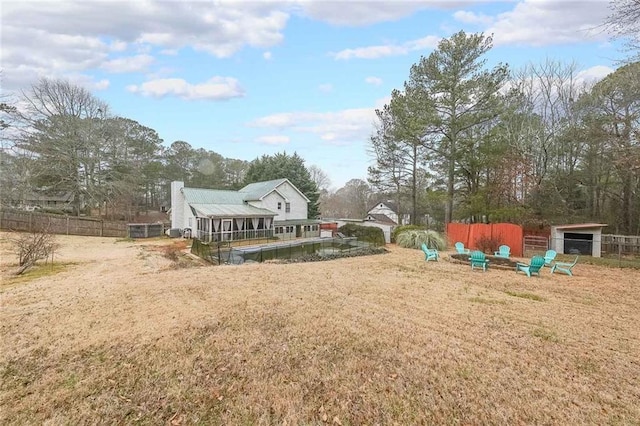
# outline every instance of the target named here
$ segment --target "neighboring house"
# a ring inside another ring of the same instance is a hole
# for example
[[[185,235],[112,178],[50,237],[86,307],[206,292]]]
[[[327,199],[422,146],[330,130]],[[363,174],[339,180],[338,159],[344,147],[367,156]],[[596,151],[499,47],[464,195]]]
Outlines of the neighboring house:
[[[191,188],[184,187],[184,182],[174,181],[171,185],[171,227],[183,230],[184,235],[190,235],[206,242],[215,241],[227,241],[275,236],[284,239],[320,236],[319,221],[307,219],[307,206],[310,200],[288,180],[284,178],[270,181],[252,183],[237,191]]]
[[[58,210],[63,211],[72,211],[75,198],[73,193],[69,191],[58,191],[56,192],[35,192],[24,195],[21,200],[13,200],[12,203],[22,210],[31,211],[42,209]]]
[[[397,206],[392,200],[387,200],[385,201],[380,201],[369,210],[367,214],[367,218],[372,218],[368,220],[377,220],[390,221],[398,225],[405,225],[410,223],[410,214],[400,214]],[[383,218],[384,215],[387,219]]]

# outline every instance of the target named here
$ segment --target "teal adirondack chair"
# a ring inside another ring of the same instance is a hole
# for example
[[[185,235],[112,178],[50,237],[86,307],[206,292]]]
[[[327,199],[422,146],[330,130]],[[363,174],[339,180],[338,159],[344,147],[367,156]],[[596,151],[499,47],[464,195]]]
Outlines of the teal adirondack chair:
[[[547,250],[544,257],[545,261],[545,266],[551,267],[554,260],[555,260],[557,253],[555,250]]]
[[[461,242],[456,242],[455,245],[456,250],[458,254],[469,254],[470,252],[470,250],[465,248],[463,243]]]
[[[499,247],[499,251],[494,252],[494,256],[496,257],[505,258],[510,258],[510,247],[507,245],[502,245]]]
[[[486,270],[488,266],[489,260],[487,260],[485,255],[483,252],[479,251],[474,251],[470,253],[470,262],[472,271],[475,267],[482,267],[483,271],[487,271]]]
[[[422,243],[421,248],[425,255],[425,261],[433,260],[438,261],[439,255],[439,253],[437,249],[429,249],[425,243]]]
[[[579,256],[576,256],[575,260],[571,263],[565,262],[555,262],[553,266],[552,267],[551,272],[552,274],[556,271],[564,273],[570,276],[572,276],[572,268],[577,264]]]
[[[521,271],[525,272],[528,277],[530,277],[534,274],[540,277],[540,271],[543,267],[545,263],[544,257],[537,255],[533,256],[529,264],[521,263],[516,263],[516,272]]]

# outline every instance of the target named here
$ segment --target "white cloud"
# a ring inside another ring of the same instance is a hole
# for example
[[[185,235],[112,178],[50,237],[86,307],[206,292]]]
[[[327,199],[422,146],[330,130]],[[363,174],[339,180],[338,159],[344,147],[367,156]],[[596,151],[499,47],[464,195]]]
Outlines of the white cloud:
[[[394,56],[405,55],[413,51],[423,50],[437,47],[440,38],[436,36],[429,36],[422,38],[408,41],[401,44],[392,44],[372,46],[349,49],[345,49],[336,53],[330,54],[337,60],[346,60],[354,58],[363,59],[374,59],[389,56]]]
[[[596,82],[602,79],[616,70],[607,66],[597,65],[581,71],[577,73],[576,77],[576,81],[579,83],[591,84]]]
[[[477,24],[488,25],[492,24],[494,19],[492,17],[485,15],[481,13],[477,13],[473,12],[460,10],[454,13],[453,16],[456,20],[463,23],[472,24]]]
[[[333,145],[347,145],[368,140],[376,120],[375,108],[379,107],[385,100],[376,101],[376,107],[346,109],[337,111],[320,113],[314,112],[295,112],[279,113],[261,117],[247,124],[251,127],[271,128],[314,134],[327,143]]]
[[[266,60],[271,60],[272,58],[272,53],[269,51],[267,51],[263,53],[263,58]]]
[[[182,2],[149,0],[145,1],[108,1],[60,0],[53,2],[40,1],[4,2],[0,12],[2,24],[2,50],[0,54],[5,88],[19,88],[27,86],[41,76],[56,75],[64,76],[74,72],[84,72],[101,69],[126,69],[125,64],[118,64],[118,58],[111,55],[120,52],[144,53],[153,48],[168,54],[186,47],[220,57],[229,57],[244,47],[267,48],[283,41],[283,32],[289,17],[290,4],[271,2]]]
[[[133,93],[139,93],[144,96],[155,97],[175,96],[185,100],[198,100],[202,99],[215,100],[226,100],[244,96],[244,91],[240,86],[236,79],[228,77],[220,77],[216,76],[203,83],[195,84],[189,83],[182,79],[176,78],[171,78],[152,80],[146,82],[138,86],[134,85],[128,86],[126,89]]]
[[[110,73],[126,73],[142,71],[146,69],[154,62],[154,58],[151,55],[143,54],[130,57],[123,57],[106,61],[100,67]]]
[[[494,24],[484,31],[489,34],[494,34],[494,45],[517,44],[539,46],[600,40],[608,39],[608,34],[601,29],[601,24],[610,13],[607,2],[601,1],[588,2],[547,0],[525,0],[517,3],[512,11],[499,14],[494,20]]]
[[[323,93],[328,93],[332,92],[334,88],[332,84],[328,83],[323,83],[325,84],[321,84],[318,86],[318,90]]]
[[[380,86],[383,82],[383,81],[381,78],[373,76],[370,76],[365,78],[365,82],[376,86]]]
[[[290,138],[285,135],[269,135],[256,138],[255,141],[261,144],[270,145],[284,145],[290,143]]]
[[[456,8],[473,3],[473,0],[462,1],[442,0],[382,1],[344,1],[340,2],[319,0],[321,1],[300,1],[303,13],[315,19],[341,26],[363,26],[381,22],[396,21],[425,9],[445,9]]]

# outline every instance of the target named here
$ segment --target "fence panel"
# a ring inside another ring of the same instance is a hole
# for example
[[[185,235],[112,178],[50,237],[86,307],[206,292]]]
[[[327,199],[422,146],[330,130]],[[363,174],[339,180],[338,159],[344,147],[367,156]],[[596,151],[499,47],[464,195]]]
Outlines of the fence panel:
[[[601,246],[602,252],[608,254],[640,255],[640,236],[631,236],[607,234],[602,234]]]
[[[457,242],[462,242],[467,247],[471,249],[478,249],[478,243],[480,239],[487,238],[497,241],[499,245],[505,244],[511,248],[511,254],[517,257],[521,257],[523,248],[523,228],[519,225],[507,223],[483,224],[473,224],[449,223],[447,226],[447,236],[450,246]]]
[[[531,255],[547,251],[549,247],[549,240],[547,237],[541,236],[528,235],[523,237],[523,255],[526,256],[531,256]]]
[[[123,238],[127,236],[127,224],[123,222],[105,221],[93,218],[63,216],[43,213],[3,210],[0,213],[0,229],[17,231],[30,232],[45,229],[54,234],[90,236],[119,237]]]

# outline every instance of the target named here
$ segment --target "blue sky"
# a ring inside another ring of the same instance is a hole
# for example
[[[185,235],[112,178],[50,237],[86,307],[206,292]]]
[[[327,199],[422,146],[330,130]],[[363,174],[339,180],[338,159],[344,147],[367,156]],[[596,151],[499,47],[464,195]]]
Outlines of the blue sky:
[[[401,88],[412,64],[433,51],[438,41],[460,30],[494,35],[494,47],[487,58],[489,66],[504,61],[514,70],[530,62],[538,63],[547,59],[577,62],[583,80],[600,79],[613,70],[621,54],[600,26],[609,13],[608,1],[365,1],[169,1],[8,1],[2,2],[2,94],[15,94],[27,89],[42,76],[68,79],[91,90],[95,95],[109,103],[112,114],[127,117],[156,130],[167,146],[177,140],[187,141],[195,148],[205,148],[230,158],[250,160],[262,155],[285,151],[301,155],[308,165],[317,165],[330,177],[334,189],[354,178],[365,179],[372,159],[367,152],[369,137],[374,129],[375,109],[386,103],[393,88]]]

